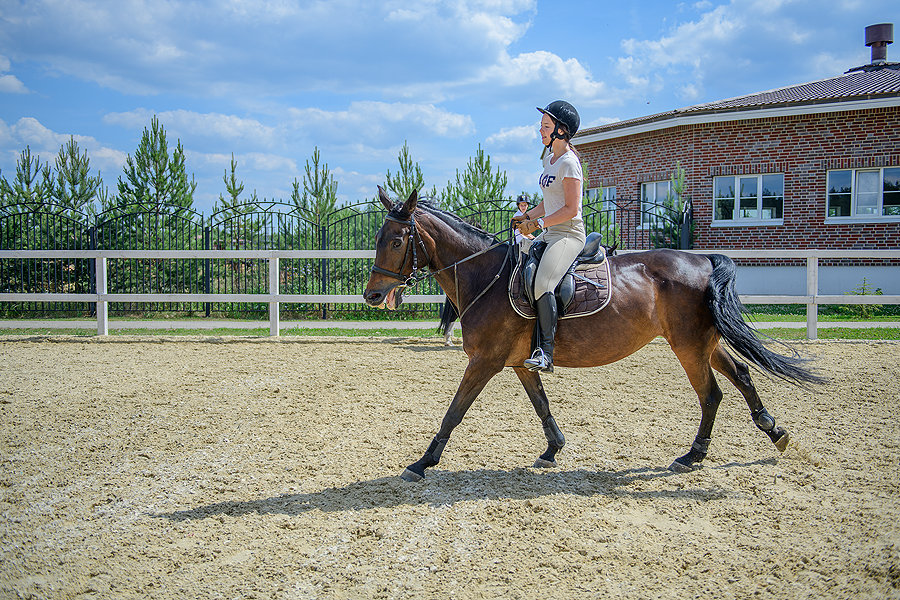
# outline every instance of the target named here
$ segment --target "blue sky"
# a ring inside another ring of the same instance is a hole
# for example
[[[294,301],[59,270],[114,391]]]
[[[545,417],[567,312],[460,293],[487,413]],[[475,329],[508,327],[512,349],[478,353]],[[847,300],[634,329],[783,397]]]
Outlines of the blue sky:
[[[388,169],[397,172],[397,156],[405,140],[423,170],[427,187],[444,188],[481,145],[509,178],[508,194],[536,190],[540,170],[537,107],[562,98],[578,107],[584,127],[829,77],[870,61],[870,50],[863,45],[865,25],[900,21],[896,0],[566,1],[509,0],[327,1],[235,0],[216,2],[168,0],[0,0],[0,173],[10,179],[19,154],[27,145],[44,160],[53,160],[62,144],[73,135],[113,193],[127,154],[133,154],[153,114],[159,115],[172,147],[179,138],[186,150],[188,171],[196,177],[195,209],[208,213],[225,188],[222,179],[234,153],[246,195],[285,200],[316,146],[336,178],[341,203],[373,198]],[[888,60],[900,60],[900,43],[888,47]]]

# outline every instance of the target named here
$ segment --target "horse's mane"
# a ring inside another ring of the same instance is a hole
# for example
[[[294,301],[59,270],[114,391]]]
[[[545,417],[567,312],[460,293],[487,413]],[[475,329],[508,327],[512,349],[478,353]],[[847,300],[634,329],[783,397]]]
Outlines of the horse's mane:
[[[495,236],[476,225],[451,212],[441,209],[431,201],[419,199],[417,203],[417,209],[422,211],[441,220],[449,226],[465,240],[470,240],[477,245],[492,244],[497,241]],[[403,203],[397,203],[389,213],[390,216],[407,221],[411,216],[403,208]]]

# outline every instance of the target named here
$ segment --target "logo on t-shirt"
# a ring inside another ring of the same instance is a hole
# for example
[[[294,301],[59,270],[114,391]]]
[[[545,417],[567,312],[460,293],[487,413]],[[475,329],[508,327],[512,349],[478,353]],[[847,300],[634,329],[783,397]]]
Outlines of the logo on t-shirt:
[[[549,187],[557,177],[554,175],[545,174],[540,177],[540,186],[543,188]]]

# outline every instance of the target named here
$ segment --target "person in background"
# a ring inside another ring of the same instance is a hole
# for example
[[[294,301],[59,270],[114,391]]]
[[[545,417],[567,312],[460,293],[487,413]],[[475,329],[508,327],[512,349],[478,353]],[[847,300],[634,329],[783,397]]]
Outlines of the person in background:
[[[534,238],[533,234],[522,234],[517,227],[515,233],[515,241],[522,253],[527,253]],[[520,194],[517,199],[517,210],[513,217],[513,219],[524,215],[529,208],[529,202],[527,194]]]

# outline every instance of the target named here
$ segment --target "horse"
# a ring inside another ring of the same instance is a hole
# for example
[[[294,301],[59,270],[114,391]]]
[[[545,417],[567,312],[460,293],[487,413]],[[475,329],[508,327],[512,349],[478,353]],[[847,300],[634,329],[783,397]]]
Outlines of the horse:
[[[592,315],[559,321],[553,364],[564,367],[595,367],[624,359],[660,335],[667,341],[682,366],[700,401],[701,417],[696,436],[687,453],[675,459],[668,468],[676,472],[690,472],[700,467],[709,450],[715,417],[723,394],[714,375],[715,370],[731,382],[744,396],[755,426],[768,436],[778,451],[784,452],[791,436],[766,410],[751,380],[749,366],[724,349],[723,340],[741,357],[772,376],[802,386],[825,381],[808,369],[796,351],[786,357],[767,348],[743,319],[743,308],[734,288],[736,264],[725,255],[690,253],[666,248],[609,257],[611,298],[606,308]],[[424,200],[414,190],[404,202],[394,203],[379,186],[379,197],[388,214],[376,237],[375,259],[363,296],[367,305],[396,309],[402,301],[403,290],[429,276],[434,277],[459,315],[468,364],[438,431],[422,457],[402,471],[404,481],[423,480],[426,469],[437,465],[452,432],[490,379],[506,367],[512,367],[534,407],[547,441],[547,449],[533,464],[538,468],[556,467],[556,456],[566,441],[554,418],[539,374],[521,366],[532,350],[533,321],[516,314],[509,301],[507,284],[513,267],[509,242],[499,242],[495,236]]]

